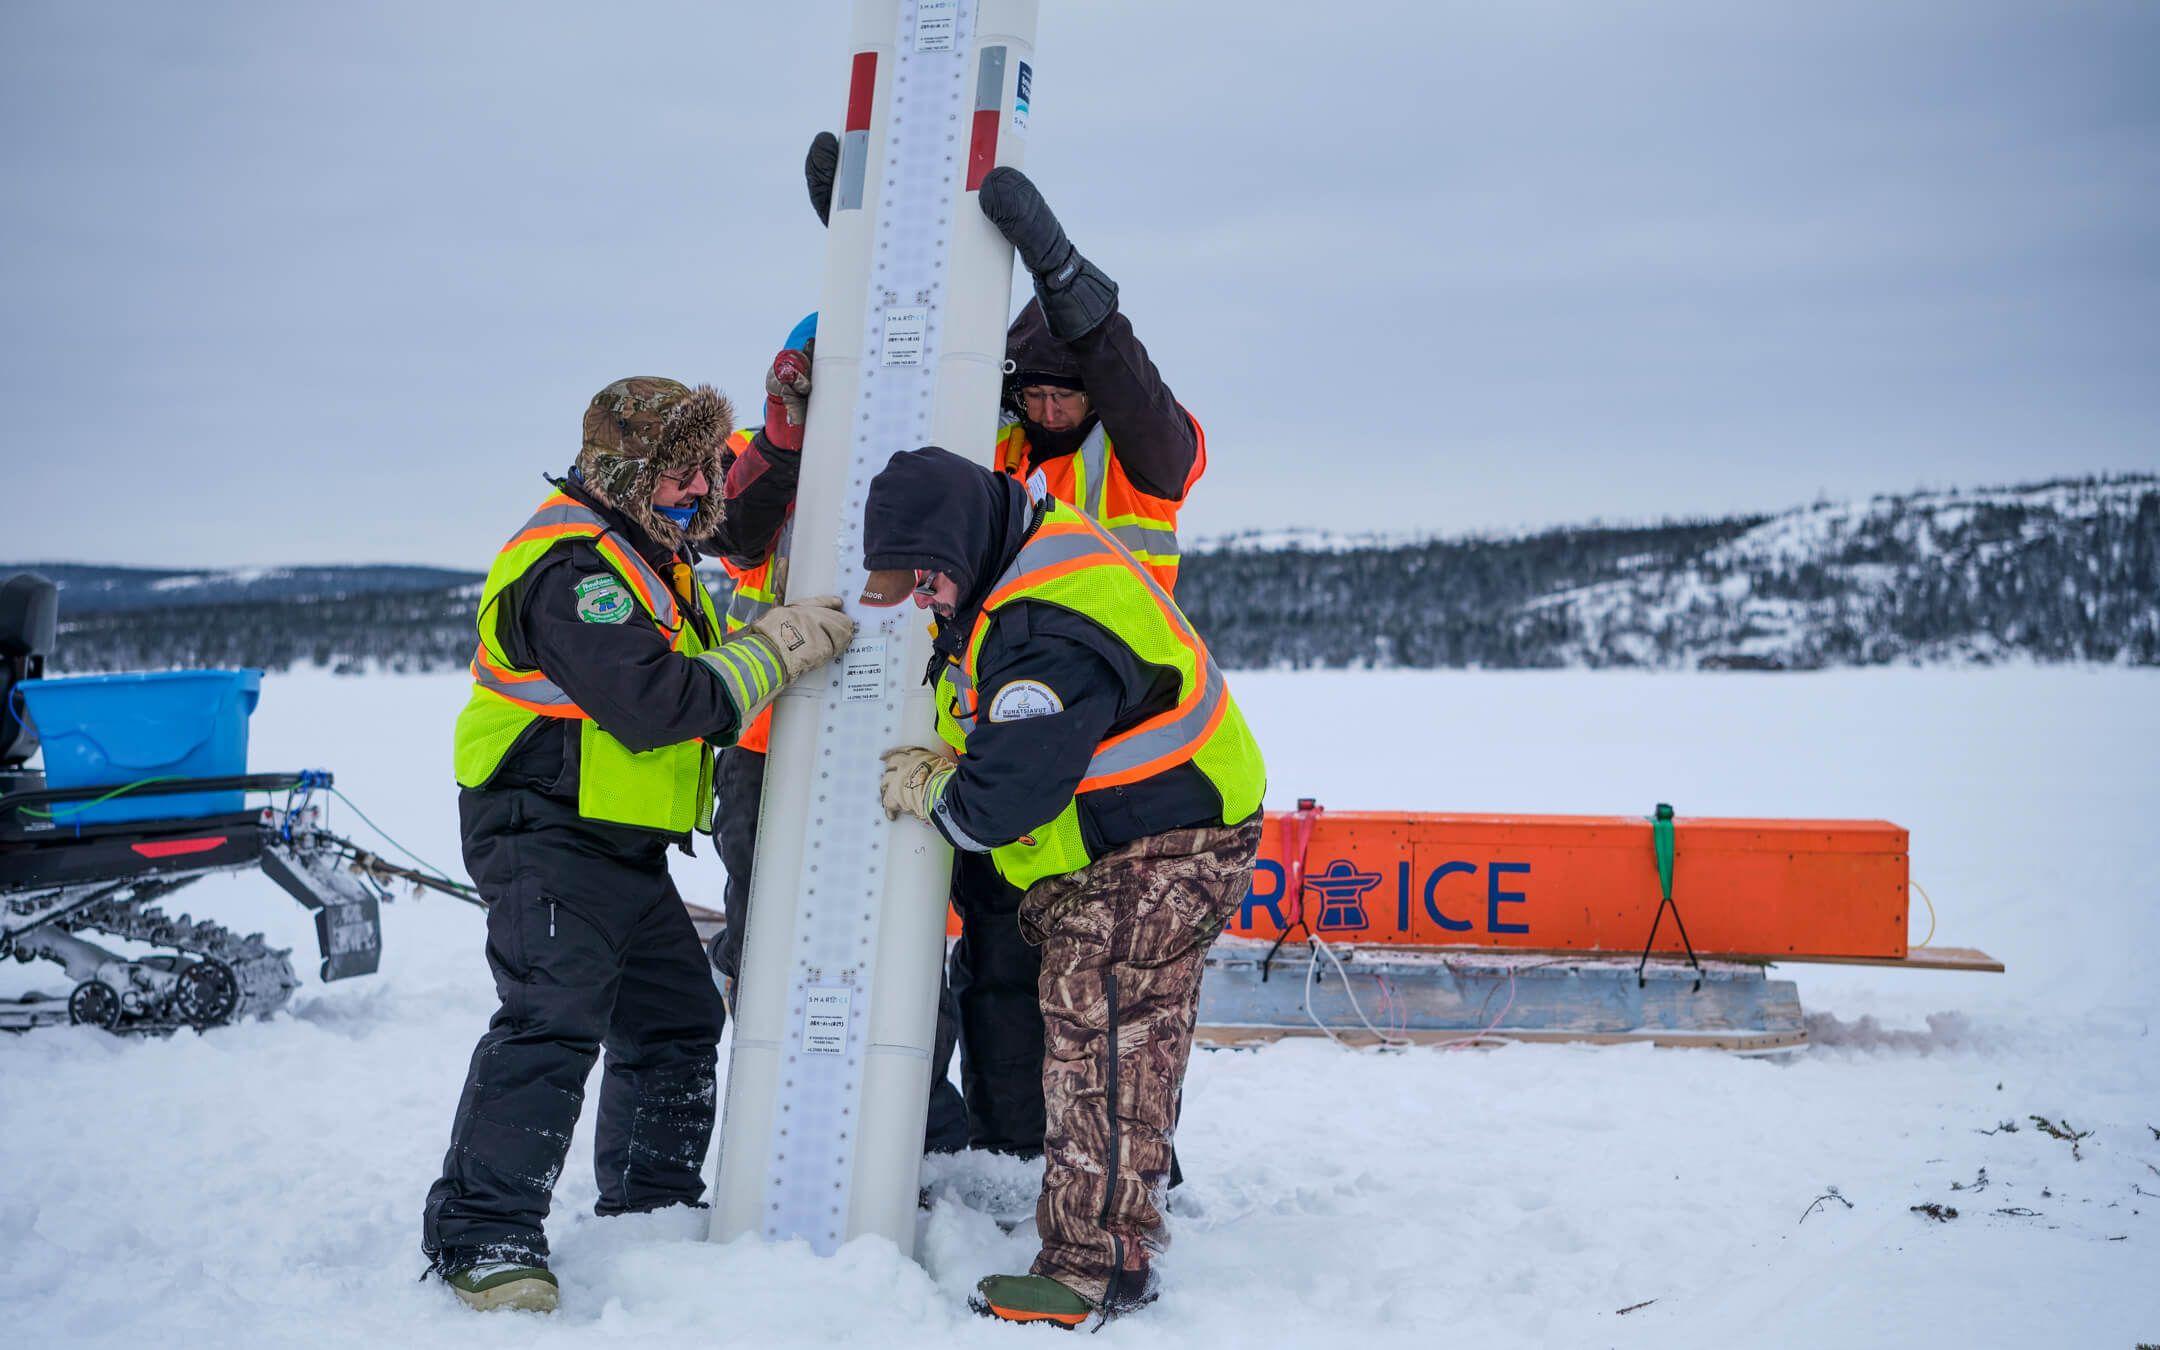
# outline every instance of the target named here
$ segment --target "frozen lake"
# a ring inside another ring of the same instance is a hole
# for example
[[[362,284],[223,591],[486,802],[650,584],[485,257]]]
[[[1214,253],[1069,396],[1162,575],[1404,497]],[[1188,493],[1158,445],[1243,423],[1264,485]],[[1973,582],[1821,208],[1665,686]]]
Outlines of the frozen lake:
[[[1791,965],[1817,1044],[1781,1063],[1639,1047],[1359,1053],[1312,1041],[1196,1056],[1178,1142],[1187,1170],[1161,1304],[1103,1331],[1116,1344],[1813,1346],[2121,1345],[2160,1340],[2160,980],[2160,672],[2010,668],[1759,676],[1586,673],[1265,673],[1232,677],[1270,760],[1271,805],[1646,814],[1661,799],[1685,814],[1886,817],[1912,830],[1913,873],[1939,909],[1938,943],[1983,947],[2010,967],[1995,977]],[[927,1215],[920,1268],[873,1241],[820,1261],[798,1247],[704,1244],[699,1215],[594,1219],[589,1139],[580,1132],[550,1227],[565,1296],[557,1317],[475,1316],[417,1277],[419,1206],[439,1164],[465,1060],[492,1006],[477,911],[444,900],[402,899],[386,913],[384,974],[326,988],[310,980],[276,1021],[157,1041],[66,1028],[0,1040],[0,1316],[19,1345],[994,1345],[1022,1333],[968,1315],[963,1296],[983,1273],[1024,1268],[1032,1247],[952,1203]],[[351,679],[304,673],[269,678],[253,728],[256,768],[321,767],[402,842],[453,871],[458,857],[448,743],[463,676]],[[209,881],[172,905],[269,935],[311,971],[309,917],[262,877]],[[708,849],[676,871],[687,896],[717,904],[719,870]],[[966,1157],[946,1168],[1025,1186],[1025,1168]],[[2077,1151],[2034,1127],[2034,1114],[2092,1132]],[[1946,1224],[1910,1212],[1929,1200],[1960,1209]],[[366,843],[366,828],[334,804],[331,822]]]

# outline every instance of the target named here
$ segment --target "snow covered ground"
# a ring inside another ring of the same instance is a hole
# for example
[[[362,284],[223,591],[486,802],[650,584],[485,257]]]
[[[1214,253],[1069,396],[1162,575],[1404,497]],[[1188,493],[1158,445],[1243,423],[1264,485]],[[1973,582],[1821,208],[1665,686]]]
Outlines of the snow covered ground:
[[[1697,814],[1885,816],[1913,830],[1914,874],[1940,907],[1939,942],[1982,947],[2009,962],[2002,977],[1792,966],[1817,1044],[1786,1063],[1686,1051],[1537,1047],[1373,1055],[1310,1042],[1196,1056],[1179,1143],[1188,1171],[1161,1306],[1108,1327],[1104,1344],[1371,1346],[2121,1346],[2160,1341],[2160,849],[2160,677],[2148,671],[2011,669],[1740,675],[1390,673],[1245,675],[1233,681],[1270,755],[1274,804],[1642,813],[1660,799]],[[927,1216],[920,1268],[873,1241],[820,1261],[800,1247],[704,1244],[697,1215],[594,1219],[588,1137],[581,1133],[550,1224],[565,1301],[557,1317],[471,1315],[418,1275],[418,1210],[440,1159],[465,1059],[491,1008],[475,910],[420,898],[387,913],[384,975],[300,992],[278,1020],[156,1042],[68,1028],[0,1041],[0,1342],[20,1346],[999,1345],[1050,1335],[978,1322],[962,1300],[980,1274],[1023,1267],[1031,1249],[949,1202]],[[272,677],[255,720],[256,767],[327,766],[378,822],[430,859],[457,857],[447,744],[462,678]],[[309,952],[308,916],[260,878],[233,878],[190,892],[187,906]],[[970,1157],[948,1167],[979,1183],[1031,1184],[1020,1165]],[[2033,1126],[2033,1114],[2092,1131],[2076,1151]],[[686,893],[717,894],[711,858],[687,867]],[[1929,1200],[1961,1211],[1946,1224],[1910,1212]]]

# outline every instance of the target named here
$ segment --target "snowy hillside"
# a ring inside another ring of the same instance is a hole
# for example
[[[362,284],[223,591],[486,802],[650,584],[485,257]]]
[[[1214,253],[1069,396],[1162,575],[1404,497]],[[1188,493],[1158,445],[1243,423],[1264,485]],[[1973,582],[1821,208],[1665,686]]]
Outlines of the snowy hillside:
[[[1770,516],[1643,526],[1579,527],[1521,536],[1378,545],[1334,536],[1232,541],[1189,560],[1179,595],[1221,659],[1235,666],[1811,668],[1887,664],[1989,663],[2011,658],[2160,665],[2160,479],[2144,477],[1873,498],[1863,503],[1815,505]]]
[[[1533,616],[1563,616],[1569,632],[1557,645],[1567,664],[1676,666],[1701,663],[1796,668],[1851,664],[1992,662],[2024,655],[2160,663],[2160,486],[2150,479],[1879,498],[1864,503],[1817,506],[1779,515],[1677,567],[1636,566],[1625,576],[1543,597],[1525,608]]]
[[[0,573],[21,569],[37,571],[59,585],[64,613],[72,615],[218,605],[337,602],[360,596],[432,592],[478,581],[481,574],[429,567],[384,565],[331,565],[193,570],[134,568],[88,564],[33,562],[0,566]]]
[[[1199,544],[1185,562],[1177,594],[1225,666],[1243,669],[1333,667],[1472,668],[1626,667],[1807,669],[1836,666],[2040,661],[2160,665],[2160,478],[2142,477],[1890,497],[1716,520],[1562,527],[1530,534],[1419,540],[1296,529],[1255,530]],[[61,636],[53,668],[69,672],[190,665],[416,671],[461,668],[471,655],[475,574],[428,568],[306,568],[205,573],[67,565],[46,570],[61,583]],[[724,593],[725,576],[712,569],[708,582]]]
[[[1218,536],[1204,536],[1194,540],[1187,550],[1189,555],[1224,553],[1279,553],[1284,552],[1335,553],[1414,546],[1425,542],[1427,536],[1370,532],[1354,533],[1299,527],[1282,527],[1245,530]]]
[[[1668,799],[1686,813],[1886,817],[1911,829],[1914,873],[1938,908],[1937,943],[1978,945],[2008,962],[2002,976],[1786,965],[1809,1012],[1813,1048],[1782,1063],[1697,1051],[1549,1046],[1375,1054],[1309,1041],[1196,1056],[1177,1142],[1191,1181],[1176,1198],[1163,1304],[1110,1326],[1088,1346],[1480,1347],[2124,1347],[2160,1340],[2160,1061],[2159,874],[2150,825],[2160,794],[2160,673],[2021,668],[1834,671],[1769,680],[1629,673],[1248,673],[1232,681],[1269,756],[1272,806],[1314,795],[1331,807],[1637,812]],[[973,1319],[963,1298],[978,1276],[1025,1262],[1030,1246],[950,1199],[923,1215],[920,1267],[871,1239],[821,1261],[801,1247],[700,1242],[700,1214],[595,1219],[589,1130],[578,1134],[549,1225],[565,1295],[556,1317],[473,1315],[417,1277],[420,1202],[439,1165],[466,1060],[492,1006],[478,914],[454,902],[403,898],[386,912],[384,973],[327,987],[309,981],[278,1020],[162,1040],[118,1041],[84,1028],[0,1038],[0,1325],[18,1346],[584,1347],[1033,1346],[1054,1338]],[[433,860],[456,865],[447,736],[466,683],[457,675],[346,679],[310,672],[269,678],[255,722],[256,766],[326,765],[378,823]],[[308,914],[257,876],[199,886],[184,906],[307,951]],[[966,1155],[937,1175],[1026,1189],[1025,1166]],[[674,865],[687,895],[711,901],[720,875],[707,849]],[[2090,1132],[2073,1148],[2032,1117]],[[1959,1210],[1945,1223],[1912,1212],[1928,1202]],[[48,967],[10,967],[2,992]],[[342,804],[332,822],[366,833]]]

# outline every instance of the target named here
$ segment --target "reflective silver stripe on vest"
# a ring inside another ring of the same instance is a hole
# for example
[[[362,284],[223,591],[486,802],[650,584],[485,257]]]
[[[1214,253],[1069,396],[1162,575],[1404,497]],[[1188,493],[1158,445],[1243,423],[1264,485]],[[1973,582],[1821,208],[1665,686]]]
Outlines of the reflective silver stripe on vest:
[[[748,626],[771,611],[775,606],[774,601],[764,600],[738,588],[732,595],[726,614],[730,632]]]
[[[605,522],[594,512],[580,504],[570,501],[558,506],[544,506],[533,514],[517,533],[521,535],[536,529],[567,525],[591,525],[606,529]]]
[[[544,676],[534,679],[512,681],[501,678],[484,663],[484,651],[476,654],[470,666],[472,677],[478,686],[498,695],[517,702],[547,707],[577,708],[574,702],[565,691]]]
[[[1225,681],[1211,657],[1206,657],[1202,696],[1192,707],[1180,715],[1114,745],[1102,749],[1091,759],[1083,781],[1128,771],[1183,750],[1198,751],[1204,732],[1226,697]]]
[[[1074,453],[1079,479],[1076,505],[1099,524],[1104,518],[1112,448],[1102,425],[1098,422]],[[1177,560],[1180,551],[1174,527],[1158,523],[1129,523],[1105,529],[1130,551],[1160,560]]]
[[[1099,422],[1077,452],[1083,477],[1083,509],[1098,522],[1103,522],[1111,447]],[[1175,561],[1181,555],[1174,526],[1158,523],[1127,523],[1104,528],[1126,548],[1136,554],[1146,554],[1155,559]]]
[[[672,632],[679,626],[680,620],[671,588],[646,562],[635,547],[613,531],[602,516],[579,503],[568,501],[559,505],[544,506],[533,514],[519,531],[519,536],[537,529],[569,525],[592,527],[598,534],[612,536],[653,603],[652,614],[661,627]]]
[[[954,693],[954,707],[947,711],[960,729],[964,738],[975,730],[977,719],[975,715],[977,700],[975,683],[963,662],[949,662],[944,673]]]
[[[621,553],[626,559],[653,600],[653,616],[662,628],[672,633],[680,627],[681,621],[670,585],[648,565],[635,548],[618,535],[613,535]]]
[[[1023,546],[1013,562],[998,578],[991,588],[993,596],[1022,575],[1062,563],[1094,555],[1115,561],[1119,554],[1093,532],[1084,530],[1050,535],[1039,534]]]
[[[1141,524],[1125,524],[1109,528],[1109,534],[1133,554],[1146,554],[1158,559],[1166,558],[1174,560],[1179,556],[1179,546],[1175,531],[1164,526]]]
[[[1075,453],[1082,479],[1079,505],[1092,518],[1098,521],[1102,519],[1108,479],[1109,444],[1102,424],[1099,420]]]

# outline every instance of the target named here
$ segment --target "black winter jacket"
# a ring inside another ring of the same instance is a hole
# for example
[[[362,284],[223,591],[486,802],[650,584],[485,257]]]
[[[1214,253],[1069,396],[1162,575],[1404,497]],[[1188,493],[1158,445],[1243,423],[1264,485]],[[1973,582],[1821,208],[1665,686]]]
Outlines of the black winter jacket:
[[[775,447],[759,426],[740,455],[725,446],[721,454],[722,491],[725,507],[721,524],[701,550],[742,567],[754,567],[772,551],[778,534],[793,504],[799,481],[801,453]]]

